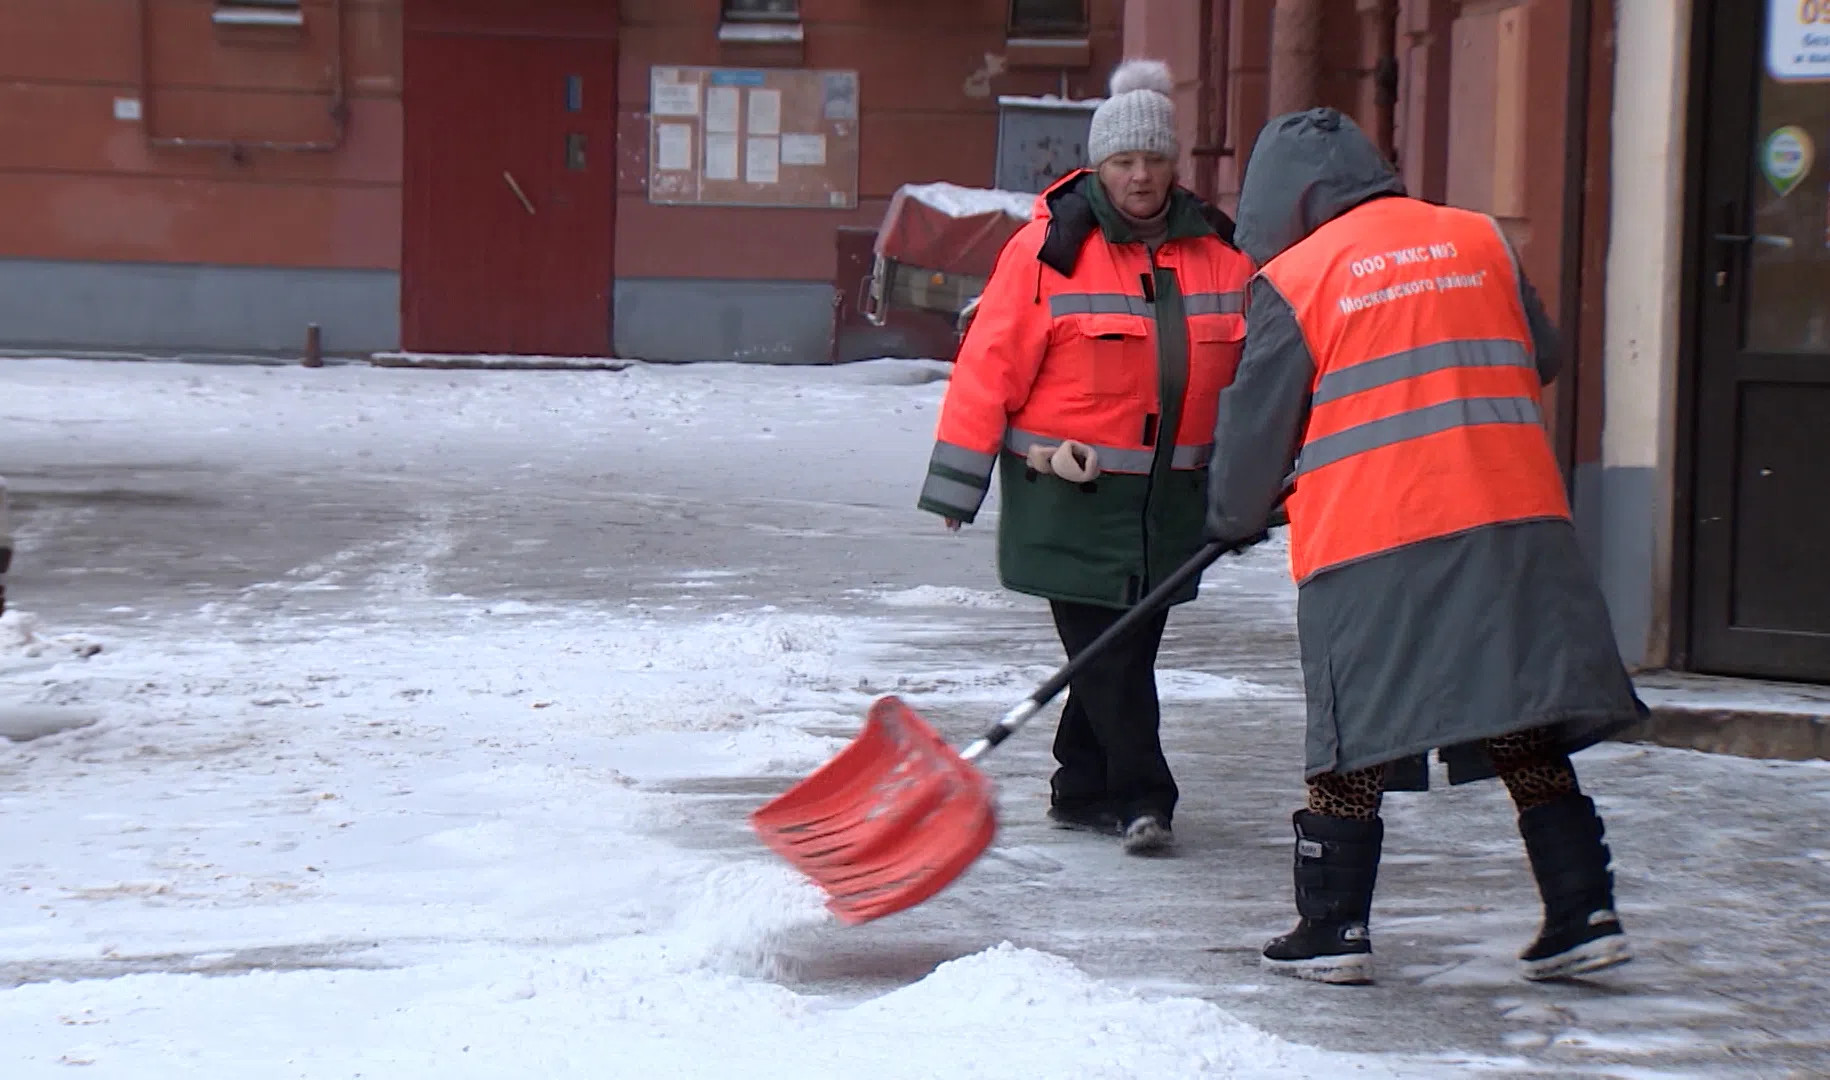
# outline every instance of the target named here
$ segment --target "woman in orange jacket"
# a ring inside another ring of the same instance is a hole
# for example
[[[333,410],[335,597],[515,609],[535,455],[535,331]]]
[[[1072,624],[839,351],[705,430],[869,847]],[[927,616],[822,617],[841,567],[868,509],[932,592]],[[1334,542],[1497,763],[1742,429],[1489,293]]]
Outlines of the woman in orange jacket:
[[[1254,267],[1232,244],[1232,219],[1174,183],[1178,149],[1169,72],[1160,61],[1130,61],[1113,74],[1111,95],[1094,114],[1088,144],[1092,168],[1067,175],[1039,197],[1035,216],[1003,249],[959,348],[919,506],[957,526],[975,520],[995,468],[1000,478],[998,573],[1005,588],[1048,599],[1064,650],[1073,657],[1201,545],[1205,489],[1218,396],[1232,380],[1245,334],[1244,289]],[[1154,851],[1168,845],[1178,791],[1160,744],[1155,662],[1167,614],[1147,623],[1072,682],[1056,736],[1050,815],[1059,824],[1120,835],[1128,852]],[[1193,584],[1176,602],[1194,599]]]

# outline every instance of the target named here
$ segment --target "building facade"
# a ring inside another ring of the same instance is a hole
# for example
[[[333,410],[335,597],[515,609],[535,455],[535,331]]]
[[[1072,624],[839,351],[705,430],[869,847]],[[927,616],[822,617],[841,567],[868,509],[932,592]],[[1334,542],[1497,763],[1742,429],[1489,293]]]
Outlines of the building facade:
[[[1491,213],[1502,223],[1565,337],[1567,360],[1548,412],[1584,539],[1608,596],[1618,644],[1631,666],[1783,680],[1830,681],[1830,351],[1830,162],[1814,153],[1830,139],[1830,3],[1762,0],[1152,0],[1126,10],[1126,51],[1166,56],[1181,74],[1186,178],[1222,203],[1232,199],[1258,130],[1270,115],[1321,103],[1350,111],[1398,164],[1413,194]]]
[[[1607,592],[1621,653],[1633,667],[1826,682],[1830,675],[1830,186],[1830,20],[1830,3],[1810,0],[967,0],[938,4],[797,0],[0,0],[0,347],[60,352],[297,353],[312,325],[328,351],[514,352],[818,363],[834,354],[873,228],[900,184],[941,180],[984,188],[1000,173],[1000,97],[1094,98],[1121,54],[1163,57],[1179,75],[1186,182],[1227,206],[1267,117],[1318,103],[1350,110],[1398,164],[1413,194],[1490,212],[1504,225],[1565,336],[1567,359],[1548,411],[1584,538]]]
[[[843,230],[875,227],[900,184],[933,181],[990,187],[999,145],[999,96],[1096,94],[1121,50],[1120,0],[979,0],[933,5],[833,0],[0,0],[0,345],[14,351],[296,354],[313,324],[332,355],[403,350],[813,362],[831,356]],[[679,78],[705,82],[696,115],[650,117],[652,88]],[[784,113],[749,112],[720,133],[722,103],[763,100]],[[723,178],[731,144],[741,147],[741,169]],[[826,73],[833,96],[806,106]],[[692,180],[654,193],[652,181]]]

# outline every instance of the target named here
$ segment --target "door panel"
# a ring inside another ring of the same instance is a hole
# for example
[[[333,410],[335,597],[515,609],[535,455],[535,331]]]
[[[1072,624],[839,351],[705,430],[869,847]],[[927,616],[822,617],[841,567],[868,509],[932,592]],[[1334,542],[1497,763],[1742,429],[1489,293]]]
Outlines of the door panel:
[[[599,355],[609,354],[614,217],[615,49],[614,41],[418,33],[407,36],[404,89],[405,145],[402,330],[404,348],[428,352]]]
[[[1701,301],[1698,316],[1691,641],[1693,667],[1726,674],[1830,681],[1830,67],[1812,72],[1807,54],[1770,46],[1801,35],[1800,19],[1824,15],[1823,33],[1830,36],[1830,6],[1775,0],[1713,0],[1703,60],[1709,64],[1704,152]]]

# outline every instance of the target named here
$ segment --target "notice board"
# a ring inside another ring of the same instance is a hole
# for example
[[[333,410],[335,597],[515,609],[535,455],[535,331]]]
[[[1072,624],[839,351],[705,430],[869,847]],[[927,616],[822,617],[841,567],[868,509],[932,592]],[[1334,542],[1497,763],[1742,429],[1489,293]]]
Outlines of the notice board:
[[[856,71],[655,66],[651,69],[650,140],[648,195],[650,203],[672,205],[856,208],[858,197],[859,145],[859,79]]]

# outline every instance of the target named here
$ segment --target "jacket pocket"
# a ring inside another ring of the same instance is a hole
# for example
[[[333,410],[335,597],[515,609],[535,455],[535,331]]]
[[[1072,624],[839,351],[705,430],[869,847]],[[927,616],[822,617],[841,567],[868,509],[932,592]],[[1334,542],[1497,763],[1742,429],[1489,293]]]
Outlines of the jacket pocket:
[[[1056,345],[1079,388],[1094,397],[1136,397],[1144,391],[1147,377],[1153,384],[1155,372],[1155,353],[1151,336],[1151,321],[1143,316],[1113,313],[1075,315],[1064,322],[1063,332]]]
[[[1246,324],[1243,316],[1235,314],[1198,316],[1190,319],[1190,361],[1189,392],[1191,397],[1203,403],[1216,402],[1221,391],[1231,384],[1237,372],[1246,333]]]

